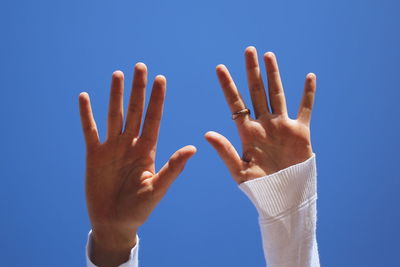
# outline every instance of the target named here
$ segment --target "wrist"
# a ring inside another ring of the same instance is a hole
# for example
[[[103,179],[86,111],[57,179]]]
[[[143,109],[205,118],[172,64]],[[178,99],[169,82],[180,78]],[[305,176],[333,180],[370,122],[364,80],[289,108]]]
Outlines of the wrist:
[[[92,238],[95,243],[105,249],[112,250],[119,250],[127,248],[133,248],[136,243],[137,228],[125,229],[118,229],[110,227],[105,228],[93,226],[92,233]]]
[[[130,256],[131,250],[136,246],[137,240],[137,229],[122,230],[120,229],[105,229],[93,227],[90,237],[88,251],[89,257],[92,262],[98,266],[118,266],[123,263],[128,261]]]

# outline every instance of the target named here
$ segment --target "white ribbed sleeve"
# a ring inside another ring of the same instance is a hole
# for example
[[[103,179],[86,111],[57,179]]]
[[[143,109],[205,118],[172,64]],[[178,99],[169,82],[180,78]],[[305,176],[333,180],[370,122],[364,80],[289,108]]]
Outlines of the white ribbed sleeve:
[[[137,235],[137,241],[136,245],[132,248],[130,253],[129,260],[126,262],[118,266],[119,267],[138,267],[138,258],[139,242],[139,238]],[[88,238],[86,246],[86,259],[87,267],[98,267],[93,263],[92,263],[88,255],[89,255],[90,244],[91,236],[91,230],[88,235]]]
[[[239,187],[249,198],[255,206],[258,212],[263,244],[264,254],[268,267],[316,267],[320,266],[316,239],[316,201],[317,197],[316,188],[316,170],[315,155],[306,161],[289,167],[276,173],[242,183]]]

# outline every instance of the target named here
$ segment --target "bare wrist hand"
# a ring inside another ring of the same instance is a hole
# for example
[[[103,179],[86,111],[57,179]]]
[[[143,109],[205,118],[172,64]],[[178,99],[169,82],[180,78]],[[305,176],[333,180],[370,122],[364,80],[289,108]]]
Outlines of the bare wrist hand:
[[[181,172],[187,161],[196,151],[195,147],[191,146],[184,147],[175,152],[164,166],[157,172],[155,168],[155,159],[158,136],[166,91],[166,79],[162,76],[157,76],[154,82],[149,103],[142,127],[142,116],[144,112],[145,96],[147,81],[147,67],[142,63],[138,63],[135,68],[132,90],[124,127],[124,112],[123,108],[124,76],[119,70],[113,73],[112,78],[107,127],[107,137],[104,143],[100,142],[95,121],[92,112],[89,96],[85,93],[80,94],[79,98],[81,121],[87,147],[86,168],[86,197],[89,216],[93,227],[93,232],[89,250],[90,258],[100,266],[112,266],[127,260],[131,249],[136,243],[136,230],[143,224],[167,191],[169,187]]]

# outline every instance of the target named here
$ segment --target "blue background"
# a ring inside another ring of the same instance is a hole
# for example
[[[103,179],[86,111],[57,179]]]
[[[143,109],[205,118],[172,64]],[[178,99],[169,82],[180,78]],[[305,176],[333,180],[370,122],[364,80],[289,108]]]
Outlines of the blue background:
[[[236,186],[222,162],[202,136],[207,130],[216,130],[225,135],[240,149],[240,143],[215,75],[215,65],[226,63],[249,106],[250,101],[245,78],[243,51],[248,44],[256,46],[260,54],[273,50],[278,57],[291,117],[296,114],[302,91],[304,78],[309,71],[318,75],[317,96],[312,125],[313,145],[318,158],[319,187],[318,218],[318,237],[322,266],[394,266],[398,263],[400,216],[398,211],[400,179],[398,168],[400,144],[398,110],[400,75],[399,0],[278,1],[230,1],[226,0],[178,1],[81,1],[16,1],[2,1],[0,11],[1,152],[0,157],[0,266],[84,266],[84,249],[89,225],[84,196],[84,142],[80,127],[77,98],[80,91],[87,91],[91,96],[95,116],[103,141],[105,134],[105,125],[111,73],[118,68],[125,73],[128,98],[134,63],[141,61],[147,64],[151,80],[158,74],[165,74],[168,80],[168,90],[158,149],[157,168],[161,166],[175,150],[186,144],[194,144],[199,150],[141,230],[141,267],[168,266],[264,266],[256,210]]]

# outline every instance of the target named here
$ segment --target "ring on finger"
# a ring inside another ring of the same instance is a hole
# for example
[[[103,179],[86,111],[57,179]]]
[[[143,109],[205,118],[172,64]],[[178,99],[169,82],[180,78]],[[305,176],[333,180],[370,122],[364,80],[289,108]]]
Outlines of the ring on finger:
[[[232,120],[236,120],[239,117],[243,115],[250,115],[251,113],[249,109],[247,108],[240,110],[236,112],[232,113]]]

